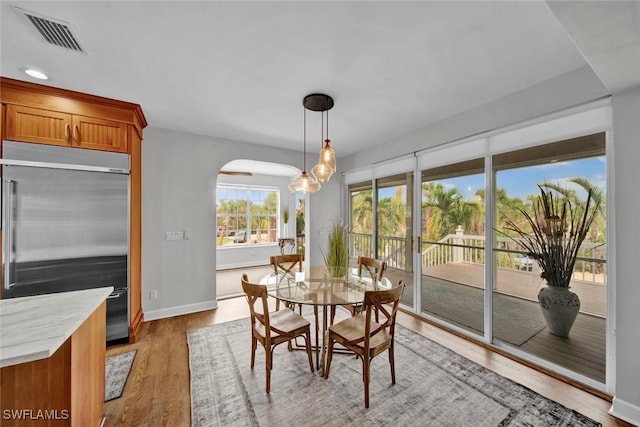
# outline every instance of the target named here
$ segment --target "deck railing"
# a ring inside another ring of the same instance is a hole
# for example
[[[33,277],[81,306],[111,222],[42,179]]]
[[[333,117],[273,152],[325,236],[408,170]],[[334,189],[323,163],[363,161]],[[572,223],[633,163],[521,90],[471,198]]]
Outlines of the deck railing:
[[[437,241],[427,241],[422,243],[422,269],[448,263],[461,263],[485,264],[485,236],[467,235],[459,228],[455,234],[450,234]],[[606,243],[592,243],[584,242],[580,249],[574,271],[574,279],[601,284],[606,284]],[[539,274],[539,266],[522,251],[516,243],[507,237],[498,237],[495,248],[497,265],[501,268],[512,269]],[[378,236],[379,252],[390,268],[402,268],[406,267],[407,245],[407,239],[402,237]],[[361,256],[374,257],[372,239],[371,234],[350,233],[350,252],[354,257]]]

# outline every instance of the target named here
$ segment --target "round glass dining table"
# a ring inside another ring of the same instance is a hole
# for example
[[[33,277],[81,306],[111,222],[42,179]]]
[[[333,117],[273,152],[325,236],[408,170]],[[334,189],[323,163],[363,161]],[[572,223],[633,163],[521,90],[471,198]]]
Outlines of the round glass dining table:
[[[385,278],[378,280],[373,279],[363,270],[363,277],[358,276],[358,269],[351,267],[323,267],[310,267],[301,272],[274,272],[262,278],[259,283],[267,286],[268,294],[276,299],[287,303],[313,306],[315,321],[315,345],[317,369],[324,373],[324,366],[326,347],[326,334],[329,321],[328,308],[340,305],[358,305],[363,303],[365,291],[371,290],[388,289],[392,287],[391,282]],[[322,307],[322,346],[318,341],[319,320],[318,307]]]

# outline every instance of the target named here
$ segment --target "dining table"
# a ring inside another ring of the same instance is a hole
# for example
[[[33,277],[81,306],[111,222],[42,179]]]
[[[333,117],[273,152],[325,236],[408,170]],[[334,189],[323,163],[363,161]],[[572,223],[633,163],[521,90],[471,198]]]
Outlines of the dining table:
[[[293,307],[297,305],[312,306],[315,322],[315,345],[311,345],[316,352],[316,367],[323,375],[327,344],[327,329],[331,322],[331,311],[342,305],[362,305],[366,291],[370,290],[389,289],[393,286],[387,278],[376,279],[358,275],[358,267],[312,266],[296,272],[273,272],[261,278],[260,283],[267,286],[268,295]],[[321,326],[321,344],[318,339],[320,326]]]

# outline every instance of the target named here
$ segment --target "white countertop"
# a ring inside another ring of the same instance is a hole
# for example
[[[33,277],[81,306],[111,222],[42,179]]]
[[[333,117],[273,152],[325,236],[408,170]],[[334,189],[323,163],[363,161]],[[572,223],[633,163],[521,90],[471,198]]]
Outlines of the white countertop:
[[[0,300],[0,368],[50,357],[82,324],[99,306],[113,290],[113,286],[100,288]]]

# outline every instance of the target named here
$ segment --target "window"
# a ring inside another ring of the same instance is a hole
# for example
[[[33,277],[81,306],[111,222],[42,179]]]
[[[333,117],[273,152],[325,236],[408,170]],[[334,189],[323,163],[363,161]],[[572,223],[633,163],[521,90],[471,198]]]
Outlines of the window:
[[[279,221],[279,189],[260,187],[244,187],[221,185],[217,187],[216,207],[217,217],[216,237],[218,246],[240,246],[270,244],[277,244],[277,229]]]

